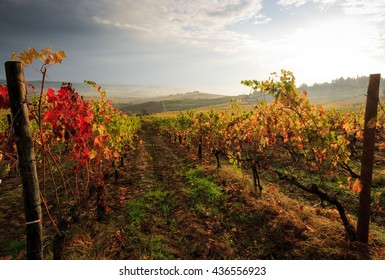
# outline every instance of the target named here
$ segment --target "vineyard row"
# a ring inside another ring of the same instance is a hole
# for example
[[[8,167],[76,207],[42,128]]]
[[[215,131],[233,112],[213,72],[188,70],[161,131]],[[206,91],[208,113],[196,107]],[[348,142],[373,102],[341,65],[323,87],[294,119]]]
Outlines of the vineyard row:
[[[262,186],[259,174],[261,169],[266,170],[307,192],[317,195],[320,199],[336,207],[351,242],[357,239],[356,230],[347,216],[343,205],[339,202],[337,189],[359,194],[362,190],[360,175],[356,170],[360,163],[364,134],[364,115],[362,107],[352,110],[332,109],[326,110],[319,106],[313,105],[307,98],[307,93],[299,91],[295,85],[295,77],[291,72],[283,70],[281,74],[275,74],[267,81],[242,81],[243,84],[263,93],[271,95],[274,99],[271,103],[259,102],[253,110],[243,110],[233,101],[229,110],[211,110],[203,112],[186,111],[176,115],[150,117],[148,121],[163,134],[188,147],[197,146],[197,156],[201,159],[205,151],[216,156],[217,168],[221,167],[220,154],[239,167],[251,169],[255,188],[262,192]],[[370,120],[366,125],[377,131],[377,148],[382,151],[385,146],[385,115],[382,109],[379,116]],[[377,201],[384,200],[385,195],[381,192],[376,192]]]

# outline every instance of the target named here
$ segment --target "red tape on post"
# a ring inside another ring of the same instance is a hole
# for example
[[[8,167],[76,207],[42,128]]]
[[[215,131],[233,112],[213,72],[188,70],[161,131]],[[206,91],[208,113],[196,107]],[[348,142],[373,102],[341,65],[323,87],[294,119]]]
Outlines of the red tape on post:
[[[42,218],[39,218],[39,219],[32,221],[26,222],[25,225],[29,225],[41,222],[42,220]]]

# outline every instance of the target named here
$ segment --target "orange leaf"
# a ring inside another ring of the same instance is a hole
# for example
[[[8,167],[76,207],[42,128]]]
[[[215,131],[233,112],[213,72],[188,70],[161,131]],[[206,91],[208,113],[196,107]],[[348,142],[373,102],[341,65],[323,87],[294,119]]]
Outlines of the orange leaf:
[[[381,142],[379,144],[379,149],[381,150],[385,150],[385,141]]]
[[[352,191],[356,193],[360,193],[362,189],[362,184],[361,184],[359,179],[356,179],[351,188]]]
[[[103,145],[103,138],[101,136],[97,136],[94,140],[94,146],[97,147],[102,147]]]

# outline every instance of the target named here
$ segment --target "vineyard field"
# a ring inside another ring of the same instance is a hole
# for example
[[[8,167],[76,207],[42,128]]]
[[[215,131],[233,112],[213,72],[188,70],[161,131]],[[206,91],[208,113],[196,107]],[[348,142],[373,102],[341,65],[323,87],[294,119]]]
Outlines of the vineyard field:
[[[373,226],[371,249],[369,255],[357,244],[349,245],[344,236],[344,229],[339,220],[338,213],[329,208],[312,207],[319,202],[313,199],[308,200],[298,192],[286,192],[292,187],[266,174],[260,174],[266,186],[262,198],[251,190],[252,174],[235,169],[232,164],[224,164],[221,170],[216,170],[214,160],[205,160],[201,162],[194,158],[195,151],[189,152],[177,143],[167,141],[145,125],[139,135],[142,142],[129,156],[129,163],[121,170],[122,175],[118,182],[109,187],[108,197],[111,202],[108,220],[96,223],[95,204],[90,204],[77,223],[73,224],[66,241],[65,258],[70,259],[368,259],[385,259],[383,232],[383,227]],[[2,185],[0,199],[2,207],[1,223],[9,223],[7,228],[1,227],[1,258],[24,258],[24,229],[22,225],[21,186],[14,190],[14,185],[18,185],[17,178],[8,178]],[[50,245],[49,221],[44,220],[45,232],[46,258],[51,258]]]
[[[297,88],[293,73],[284,69],[265,80],[243,80],[242,84],[261,97],[251,108],[243,105],[253,99],[231,100],[225,109],[211,108],[154,114],[146,113],[140,116],[125,113],[114,106],[104,89],[92,81],[84,81],[84,85],[94,90],[96,98],[84,98],[71,83],[62,83],[58,89],[43,87],[48,67],[60,63],[66,56],[64,51],[53,52],[51,48],[38,51],[32,48],[13,56],[6,64],[8,86],[0,85],[0,224],[7,225],[0,227],[0,259],[245,259],[385,259],[385,103],[379,99],[380,74],[370,75],[366,106],[327,108],[309,101],[308,93]],[[37,60],[41,61],[42,82],[39,88],[24,81],[23,68]],[[218,100],[211,95],[194,92],[195,96]],[[185,96],[177,96],[185,102]]]

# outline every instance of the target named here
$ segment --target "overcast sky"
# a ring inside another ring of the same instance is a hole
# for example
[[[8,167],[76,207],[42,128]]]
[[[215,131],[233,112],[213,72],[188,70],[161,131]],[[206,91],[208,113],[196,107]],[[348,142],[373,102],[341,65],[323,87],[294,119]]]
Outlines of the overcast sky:
[[[13,52],[33,47],[39,50],[51,46],[55,50],[64,50],[68,57],[61,65],[53,66],[49,71],[50,80],[81,82],[85,79],[94,80],[101,84],[135,84],[168,86],[220,93],[242,93],[249,91],[239,84],[242,79],[266,79],[274,71],[279,72],[282,68],[293,71],[299,84],[330,81],[339,77],[349,77],[374,73],[385,73],[385,0],[211,0],[50,0],[0,0],[0,59],[2,63],[8,60]],[[38,77],[29,71],[26,75],[30,79]],[[0,77],[4,79],[4,67],[0,68]]]

